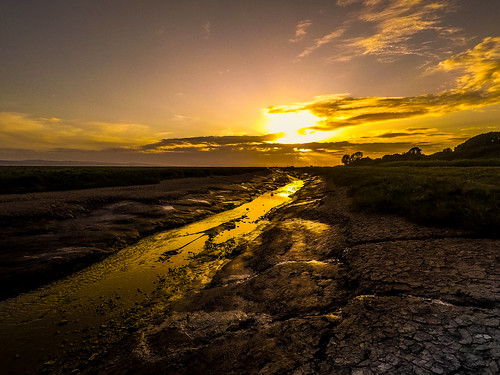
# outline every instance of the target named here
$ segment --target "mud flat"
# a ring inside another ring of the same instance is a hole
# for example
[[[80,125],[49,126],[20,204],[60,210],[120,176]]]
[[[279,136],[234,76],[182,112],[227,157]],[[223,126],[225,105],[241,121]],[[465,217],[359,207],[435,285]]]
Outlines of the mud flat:
[[[500,370],[500,245],[499,239],[473,238],[463,231],[418,226],[396,216],[365,214],[351,211],[345,191],[332,185],[328,186],[318,177],[309,180],[293,203],[273,214],[270,225],[254,240],[239,247],[232,260],[219,271],[205,288],[176,302],[171,309],[154,323],[126,338],[104,357],[92,358],[78,370],[83,373],[124,374],[448,374],[498,374]]]
[[[248,201],[265,191],[272,190],[287,183],[288,177],[275,171],[269,170],[239,175],[168,180],[152,185],[90,189],[72,191],[0,195],[0,299],[11,297],[77,271],[110,255],[145,236],[166,229],[179,227],[212,214],[230,209]]]

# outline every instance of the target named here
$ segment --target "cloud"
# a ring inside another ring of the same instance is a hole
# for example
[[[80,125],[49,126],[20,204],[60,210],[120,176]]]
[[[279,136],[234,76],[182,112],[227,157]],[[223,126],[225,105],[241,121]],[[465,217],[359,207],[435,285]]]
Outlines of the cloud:
[[[329,36],[334,35],[338,40],[331,60],[346,61],[361,55],[374,55],[385,61],[391,61],[397,57],[405,55],[414,55],[435,56],[436,52],[445,48],[449,49],[450,44],[459,44],[464,42],[464,38],[460,34],[460,29],[444,25],[443,20],[446,15],[456,9],[455,1],[435,0],[337,0],[337,6],[348,7],[356,3],[362,5],[351,12],[341,26],[318,40],[311,46],[306,49],[298,56],[299,60],[333,40]],[[342,34],[350,36],[339,40]],[[327,42],[323,43],[319,42],[326,38]]]
[[[316,39],[313,45],[307,48],[301,53],[298,55],[297,60],[299,60],[309,55],[316,50],[324,45],[325,45],[333,41],[338,38],[343,34],[345,30],[343,29],[338,29],[322,37],[323,38]]]
[[[139,149],[150,152],[167,152],[193,150],[210,150],[217,149],[221,147],[234,147],[238,148],[245,147],[252,147],[255,145],[263,144],[267,145],[269,142],[273,142],[282,137],[284,134],[278,133],[259,136],[249,136],[245,135],[241,136],[211,136],[201,137],[175,138],[163,139],[162,141],[151,144],[141,146]]]
[[[404,137],[420,135],[429,135],[429,134],[422,132],[389,132],[370,137],[361,137],[364,138],[393,138]]]
[[[348,6],[349,5],[353,4],[357,2],[360,2],[360,0],[337,0],[336,4],[339,6],[344,7]]]
[[[485,90],[493,97],[500,95],[500,37],[488,37],[472,49],[466,51],[439,63],[437,70],[450,71],[462,71],[466,73],[457,80],[457,87],[455,92],[464,93],[476,91],[479,89]]]
[[[11,148],[50,149],[65,144],[71,147],[83,149],[100,149],[108,147],[131,147],[143,144],[158,139],[160,135],[148,126],[142,124],[77,121],[67,121],[54,117],[37,117],[22,113],[8,112],[0,112],[0,144],[7,145]]]
[[[312,21],[307,19],[308,20],[303,20],[298,23],[296,27],[295,33],[295,37],[291,39],[290,38],[290,42],[297,42],[301,41],[305,37],[307,33],[307,29],[312,25]]]
[[[267,164],[263,161],[263,165],[271,165],[277,162],[281,165],[299,164],[306,165],[322,160],[319,164],[337,164],[343,154],[358,151],[380,154],[406,151],[416,144],[412,142],[368,142],[360,143],[344,141],[336,142],[317,142],[286,144],[273,142],[280,138],[281,134],[270,134],[262,136],[243,136],[199,137],[165,139],[156,143],[142,146],[136,149],[138,153],[154,155],[168,155],[172,157],[184,155],[189,159],[194,155],[198,155],[198,160],[215,160],[215,156],[225,159],[229,164],[232,157],[236,160],[267,160]],[[430,142],[419,142],[420,147]]]
[[[402,142],[393,143],[373,142],[363,143],[337,142],[281,144],[277,142],[284,134],[213,136],[181,138],[165,138],[155,143],[155,135],[148,126],[137,124],[125,124],[98,122],[70,123],[63,119],[49,118],[40,118],[23,114],[0,112],[0,143],[9,146],[0,150],[0,159],[24,159],[69,160],[92,162],[127,163],[144,163],[170,165],[263,165],[284,165],[337,164],[343,153],[351,153],[359,150],[367,152],[391,152],[409,148],[410,144]],[[61,143],[67,147],[61,148]]]
[[[210,38],[211,32],[211,24],[208,20],[206,23],[202,25],[203,33],[203,35],[204,39],[208,40]]]
[[[440,115],[451,112],[477,108],[493,104],[500,103],[500,37],[490,38],[485,39],[473,48],[464,52],[451,57],[438,64],[435,70],[461,73],[454,89],[436,94],[428,94],[409,97],[372,97],[356,98],[345,95],[333,95],[318,98],[311,102],[280,106],[268,107],[268,113],[284,113],[308,110],[314,115],[325,120],[319,122],[314,126],[302,129],[302,131],[311,130],[329,131],[343,127],[363,125],[369,123],[429,115]]]
[[[415,145],[415,143],[403,142],[368,142],[364,143],[336,142],[296,144],[284,144],[261,142],[249,142],[244,138],[241,143],[228,143],[224,137],[212,137],[211,147],[204,147],[205,139],[200,139],[201,143],[196,143],[196,139],[190,138],[169,140],[175,143],[189,144],[192,146],[175,149],[152,148],[151,145],[137,148],[113,148],[100,150],[60,149],[37,151],[26,149],[0,149],[0,160],[22,160],[31,159],[81,162],[85,163],[104,162],[111,164],[116,163],[188,166],[283,166],[333,165],[340,164],[342,155],[360,151],[371,155],[381,156],[385,154],[406,151]]]
[[[429,149],[439,150],[443,148],[441,144],[434,142],[389,142],[381,141],[351,142],[347,141],[333,142],[317,142],[286,144],[275,143],[282,134],[269,134],[265,135],[229,136],[194,137],[186,138],[166,138],[159,142],[151,143],[134,147],[115,147],[96,150],[86,150],[71,148],[56,148],[45,150],[37,150],[22,148],[0,148],[0,160],[20,160],[32,159],[81,162],[82,163],[105,162],[109,164],[116,163],[189,166],[284,166],[333,165],[340,164],[342,155],[360,151],[373,157],[382,156],[386,154],[406,151],[414,146]]]
[[[201,120],[197,117],[189,116],[178,114],[177,114],[173,116],[172,120],[177,121],[198,121]]]

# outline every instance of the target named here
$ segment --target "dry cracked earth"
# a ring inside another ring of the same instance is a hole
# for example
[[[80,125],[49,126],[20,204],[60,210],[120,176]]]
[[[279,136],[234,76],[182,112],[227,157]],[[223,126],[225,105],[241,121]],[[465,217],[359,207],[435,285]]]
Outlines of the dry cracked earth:
[[[256,240],[241,247],[233,259],[220,270],[208,286],[174,305],[171,313],[121,343],[104,359],[89,364],[84,373],[125,374],[461,374],[499,374],[500,367],[500,240],[475,238],[456,230],[422,227],[395,216],[371,215],[351,211],[345,191],[327,184],[317,177],[310,177],[294,203],[273,213],[271,226]]]

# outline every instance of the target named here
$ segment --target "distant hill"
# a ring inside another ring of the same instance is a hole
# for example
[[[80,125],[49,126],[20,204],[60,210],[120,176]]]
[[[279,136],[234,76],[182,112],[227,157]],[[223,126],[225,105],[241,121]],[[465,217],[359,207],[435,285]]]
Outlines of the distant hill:
[[[471,138],[465,142],[461,144],[456,147],[454,153],[457,157],[464,158],[500,158],[500,132],[490,132],[488,133],[481,134]]]

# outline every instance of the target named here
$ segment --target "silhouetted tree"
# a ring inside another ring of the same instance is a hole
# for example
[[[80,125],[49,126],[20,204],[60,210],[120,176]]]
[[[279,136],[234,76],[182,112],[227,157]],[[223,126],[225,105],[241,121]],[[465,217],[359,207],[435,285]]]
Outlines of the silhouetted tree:
[[[422,150],[418,147],[412,147],[407,153],[407,154],[412,155],[422,155]]]
[[[351,155],[351,163],[356,162],[358,160],[362,159],[363,157],[363,153],[359,151]]]
[[[351,160],[350,156],[347,154],[346,154],[342,157],[341,162],[345,165],[346,165],[350,164]]]
[[[363,153],[358,151],[349,156],[347,154],[343,156],[341,160],[343,164],[347,166],[348,165],[358,162],[363,159]]]

